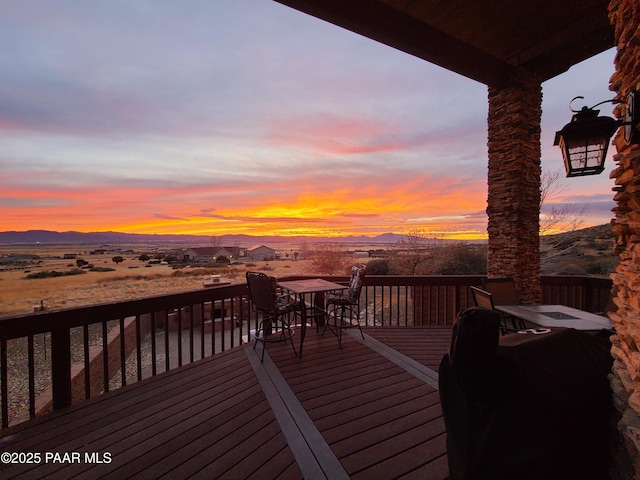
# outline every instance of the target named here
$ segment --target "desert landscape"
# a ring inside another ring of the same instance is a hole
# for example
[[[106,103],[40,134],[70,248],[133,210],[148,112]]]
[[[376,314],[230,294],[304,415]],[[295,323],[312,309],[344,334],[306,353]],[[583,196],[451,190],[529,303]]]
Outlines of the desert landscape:
[[[51,244],[0,244],[0,315],[27,313],[42,306],[46,309],[58,309],[179,292],[203,288],[203,281],[215,274],[230,282],[244,282],[246,270],[264,271],[276,277],[290,275],[315,273],[311,260],[293,254],[299,253],[300,244],[280,244],[277,249],[287,253],[278,261],[229,264],[214,264],[203,266],[170,265],[158,259],[170,255],[180,257],[184,248],[173,245],[151,247],[141,244],[111,246],[78,244],[55,245]],[[541,274],[546,275],[591,275],[608,276],[615,268],[617,259],[613,252],[613,236],[610,225],[602,225],[557,235],[543,237],[541,243]],[[345,247],[346,251],[377,249],[387,250],[397,248],[397,243],[370,245],[352,245]],[[81,270],[82,274],[40,278],[31,278],[39,273],[55,271],[62,273]],[[155,260],[152,264],[147,260],[140,260],[141,255]],[[80,261],[88,263],[80,268],[76,262]],[[113,257],[121,257],[122,261],[115,262]]]
[[[0,268],[0,315],[32,312],[42,306],[46,309],[58,309],[179,292],[203,288],[203,282],[213,274],[221,275],[222,279],[233,282],[244,282],[246,270],[260,270],[276,276],[290,275],[309,272],[309,261],[289,259],[242,264],[188,267],[176,269],[167,264],[150,264],[137,258],[144,253],[152,257],[155,253],[136,246],[125,247],[127,254],[116,251],[100,251],[99,246],[70,246],[44,245],[26,246],[6,245],[0,247],[0,259],[6,260]],[[79,258],[90,263],[94,269],[81,269],[81,274],[41,278],[28,278],[29,275],[47,271],[68,272],[78,268],[76,262]],[[20,265],[6,261],[10,254],[14,260],[20,259]],[[115,256],[123,257],[123,261],[118,263],[112,261]]]

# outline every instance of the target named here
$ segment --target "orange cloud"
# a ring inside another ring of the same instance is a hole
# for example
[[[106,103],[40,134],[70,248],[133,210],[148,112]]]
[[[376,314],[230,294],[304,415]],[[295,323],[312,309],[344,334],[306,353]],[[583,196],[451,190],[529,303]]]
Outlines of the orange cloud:
[[[2,194],[4,200],[0,208],[1,230],[22,230],[35,229],[93,231],[117,231],[137,233],[171,233],[217,235],[232,233],[317,236],[374,235],[390,232],[401,233],[417,228],[447,237],[483,237],[487,219],[475,217],[473,212],[484,212],[486,199],[485,180],[457,185],[449,179],[420,175],[392,177],[381,172],[386,177],[360,185],[356,178],[296,178],[276,179],[270,183],[256,183],[207,184],[173,187],[165,184],[156,187],[104,186],[42,189],[38,190],[5,188]]]

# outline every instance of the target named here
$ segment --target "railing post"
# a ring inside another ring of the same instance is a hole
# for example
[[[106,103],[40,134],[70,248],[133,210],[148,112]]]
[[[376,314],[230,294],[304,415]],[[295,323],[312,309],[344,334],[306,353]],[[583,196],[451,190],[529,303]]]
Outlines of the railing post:
[[[52,365],[52,384],[53,406],[54,410],[60,409],[65,407],[71,405],[71,371],[70,332],[70,328],[51,330],[51,345],[52,353],[51,357]]]

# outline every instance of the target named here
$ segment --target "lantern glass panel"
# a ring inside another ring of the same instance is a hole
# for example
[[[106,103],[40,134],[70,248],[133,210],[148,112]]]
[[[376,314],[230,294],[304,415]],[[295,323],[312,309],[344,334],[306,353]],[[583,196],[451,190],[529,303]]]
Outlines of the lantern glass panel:
[[[609,138],[605,136],[599,136],[586,139],[565,139],[563,136],[560,140],[560,147],[563,153],[564,161],[568,177],[572,176],[591,175],[601,173],[604,169],[604,161],[606,154]]]

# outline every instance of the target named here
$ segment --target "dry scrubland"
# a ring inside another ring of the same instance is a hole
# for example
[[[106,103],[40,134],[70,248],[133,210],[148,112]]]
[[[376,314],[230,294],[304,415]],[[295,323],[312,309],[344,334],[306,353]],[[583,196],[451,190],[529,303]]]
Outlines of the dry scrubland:
[[[80,246],[76,245],[23,247],[0,245],[0,254],[28,254],[40,256],[40,264],[32,264],[10,271],[0,271],[0,315],[31,312],[42,301],[47,309],[66,308],[184,291],[203,288],[202,281],[215,272],[231,282],[244,282],[246,270],[264,270],[275,276],[315,273],[310,260],[291,260],[297,245],[281,245],[278,249],[289,254],[288,258],[278,261],[260,262],[250,265],[239,264],[226,267],[174,269],[167,265],[155,265],[147,267],[137,257],[143,252],[153,257],[154,251],[136,246],[129,247],[134,253],[109,252],[102,254],[90,254],[101,246]],[[542,256],[542,273],[546,275],[598,275],[607,276],[614,270],[618,260],[613,253],[613,236],[610,225],[601,225],[565,234],[543,237],[541,244]],[[52,278],[26,279],[28,269],[31,273],[47,270],[68,271],[76,267],[75,259],[62,259],[64,253],[72,253],[96,266],[116,269],[108,272],[88,272],[84,274]],[[358,250],[379,249],[381,245],[373,246],[358,245]],[[125,260],[118,265],[112,259],[119,254]],[[394,246],[388,244],[384,249]]]
[[[309,260],[286,260],[267,262],[256,262],[249,266],[241,264],[222,267],[174,269],[167,265],[153,265],[147,268],[137,257],[140,253],[128,254],[110,252],[103,254],[89,254],[95,247],[82,247],[82,252],[77,256],[98,267],[114,268],[114,271],[98,272],[87,271],[83,274],[49,278],[27,279],[27,274],[50,270],[64,272],[76,267],[75,259],[62,259],[63,254],[76,252],[77,247],[28,247],[2,246],[0,253],[31,254],[40,256],[41,265],[30,265],[8,271],[0,271],[0,315],[31,312],[42,301],[46,309],[58,309],[179,292],[203,288],[202,281],[214,273],[233,282],[243,282],[246,270],[264,270],[270,274],[280,276],[309,272]],[[117,264],[111,259],[118,254],[124,258],[124,262]]]

